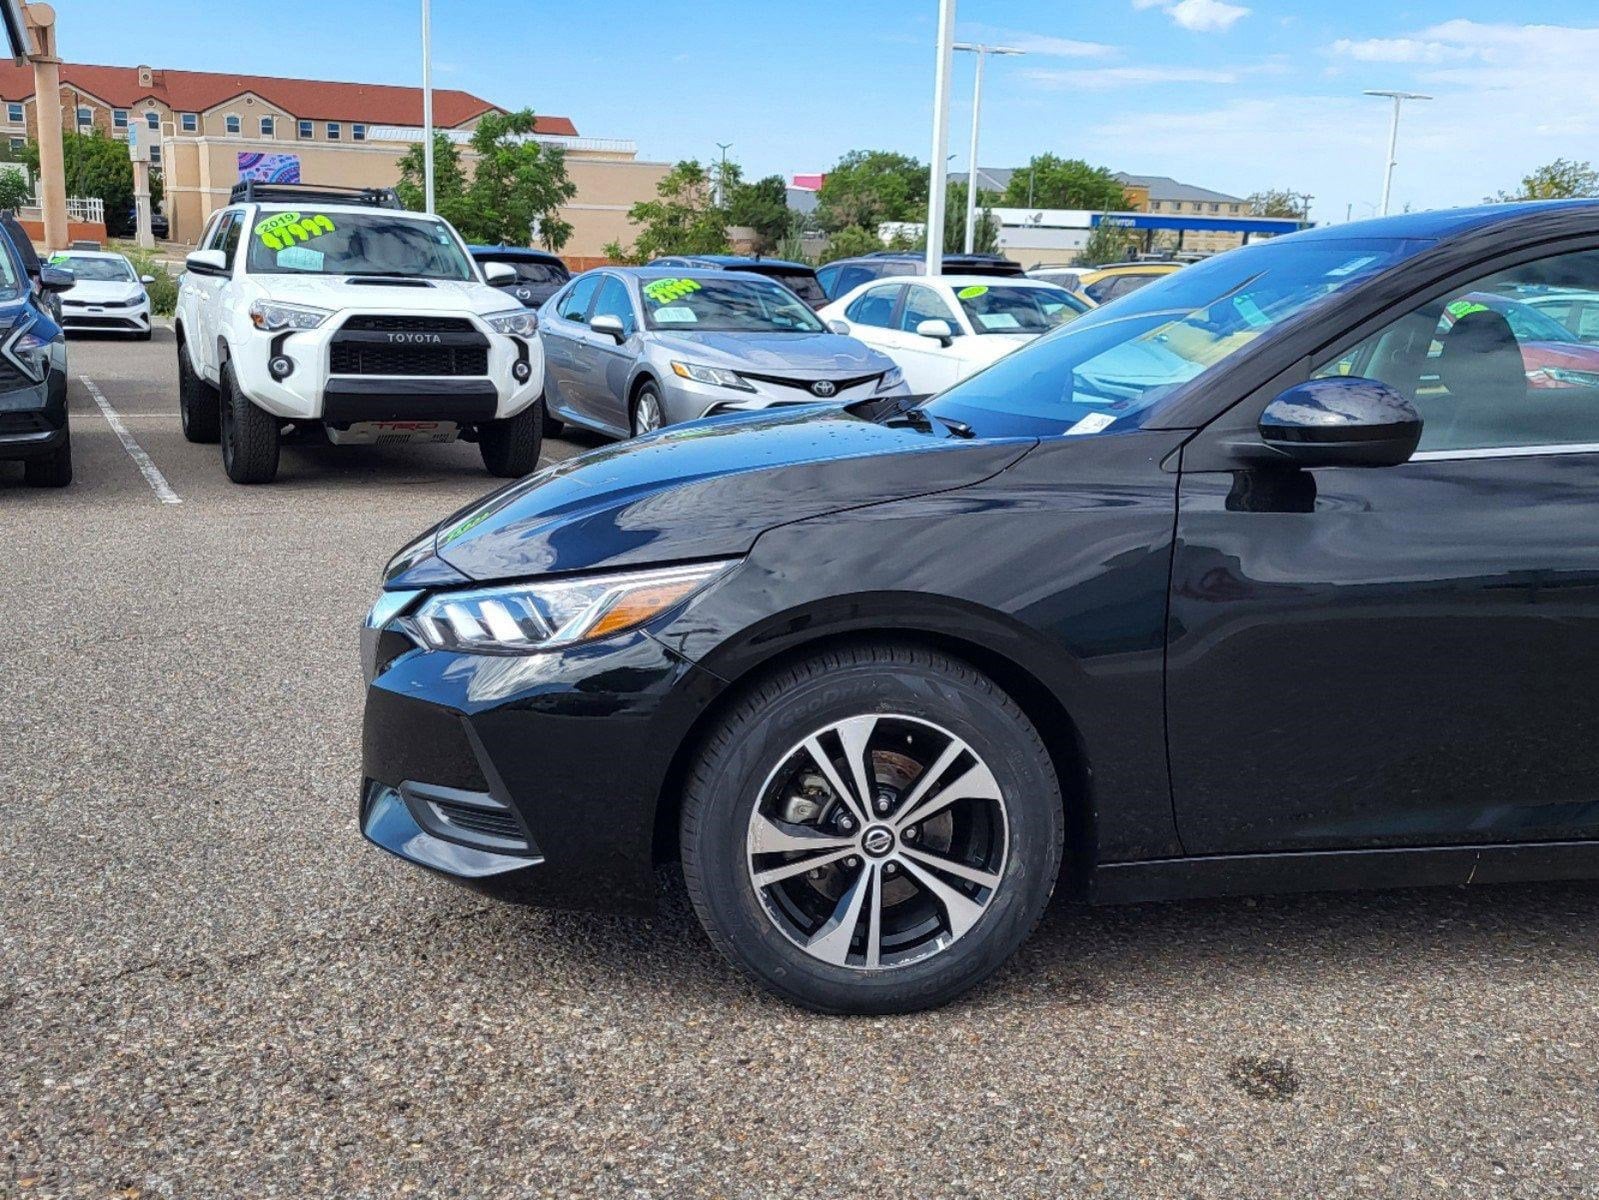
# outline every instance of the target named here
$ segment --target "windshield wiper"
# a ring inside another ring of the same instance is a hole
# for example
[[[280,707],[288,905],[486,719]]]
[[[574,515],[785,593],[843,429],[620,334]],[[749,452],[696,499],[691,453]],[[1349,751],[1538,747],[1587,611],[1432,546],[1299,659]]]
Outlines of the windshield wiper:
[[[892,414],[881,422],[886,426],[909,425],[931,431],[935,420],[942,424],[955,436],[968,439],[975,437],[975,431],[968,425],[960,421],[928,413],[918,404]]]

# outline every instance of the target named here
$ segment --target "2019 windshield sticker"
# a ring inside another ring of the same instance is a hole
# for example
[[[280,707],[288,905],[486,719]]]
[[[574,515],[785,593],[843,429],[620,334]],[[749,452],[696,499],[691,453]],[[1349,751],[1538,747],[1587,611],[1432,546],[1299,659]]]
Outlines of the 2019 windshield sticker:
[[[284,212],[258,221],[254,232],[269,249],[276,251],[292,246],[298,241],[305,241],[337,231],[334,222],[324,214],[311,214],[304,216],[297,212]]]
[[[643,293],[649,300],[658,305],[667,305],[703,288],[701,283],[692,279],[668,278],[653,280],[644,286]]]

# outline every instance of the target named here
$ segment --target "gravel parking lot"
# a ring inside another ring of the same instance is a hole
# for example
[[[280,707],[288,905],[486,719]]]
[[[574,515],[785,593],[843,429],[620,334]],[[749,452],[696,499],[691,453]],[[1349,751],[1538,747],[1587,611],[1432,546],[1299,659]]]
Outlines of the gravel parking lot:
[[[225,482],[215,448],[187,445],[178,429],[172,335],[147,345],[84,341],[72,346],[78,483],[62,493],[25,489],[18,466],[0,463],[6,630],[0,716],[0,1194],[28,1196],[703,1196],[1532,1197],[1599,1196],[1599,887],[1559,886],[1213,902],[1100,911],[1060,902],[1014,964],[964,1004],[912,1018],[854,1020],[811,1017],[753,991],[714,955],[669,876],[660,918],[647,922],[508,909],[427,877],[362,843],[354,823],[361,693],[355,632],[387,555],[423,526],[490,487],[475,448],[287,449],[277,485],[245,490]],[[164,503],[93,398],[97,390],[172,491]],[[553,440],[545,454],[564,458],[583,445]]]

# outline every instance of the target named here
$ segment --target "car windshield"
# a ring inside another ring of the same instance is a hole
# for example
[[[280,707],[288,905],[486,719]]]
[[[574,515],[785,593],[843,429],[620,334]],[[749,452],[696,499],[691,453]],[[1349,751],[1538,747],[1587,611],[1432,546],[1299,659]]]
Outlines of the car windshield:
[[[813,307],[827,303],[827,297],[814,273],[807,270],[775,269],[759,272],[783,284]]]
[[[1423,248],[1427,242],[1390,239],[1315,240],[1246,246],[1159,279],[1110,306],[1094,309],[951,388],[924,406],[928,412],[962,422],[985,436],[1117,433],[1145,425],[1183,385],[1245,349],[1262,335],[1325,297],[1346,289]]]
[[[563,269],[554,264],[534,260],[484,259],[485,263],[501,263],[512,268],[516,275],[516,282],[520,284],[551,285],[563,284],[570,277]]]
[[[641,286],[647,324],[650,329],[709,332],[808,333],[824,332],[824,327],[808,306],[784,287],[759,277],[736,278],[726,274],[715,277],[661,277],[644,280]]]
[[[128,263],[121,259],[67,255],[52,257],[50,265],[70,271],[78,281],[132,282],[137,279]]]
[[[247,270],[256,274],[293,274],[390,276],[468,281],[475,277],[468,258],[446,224],[436,219],[402,216],[381,212],[318,211],[305,210],[260,212],[248,240]]]
[[[956,296],[976,332],[980,334],[1039,334],[1060,326],[1087,311],[1088,305],[1061,289],[1044,287],[1021,287],[994,284],[964,286],[956,289]]]

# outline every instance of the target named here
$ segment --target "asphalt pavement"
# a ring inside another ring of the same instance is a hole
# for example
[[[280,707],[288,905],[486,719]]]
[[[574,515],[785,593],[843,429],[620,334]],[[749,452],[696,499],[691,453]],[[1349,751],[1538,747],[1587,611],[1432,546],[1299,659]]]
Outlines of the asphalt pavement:
[[[757,993],[719,960],[693,921],[677,878],[662,874],[662,915],[647,921],[511,909],[434,880],[363,843],[355,826],[361,692],[356,632],[387,556],[421,528],[492,487],[473,447],[286,448],[277,485],[239,489],[223,477],[216,447],[188,445],[179,432],[171,333],[147,345],[85,340],[71,346],[77,483],[60,493],[24,488],[19,467],[0,463],[0,646],[0,1195],[112,1197],[847,1197],[1599,1197],[1599,886],[1573,885],[1240,900],[1100,910],[1059,902],[1015,963],[968,1000],[933,1014],[887,1019],[817,1018]],[[567,457],[584,444],[551,440],[546,455]]]

